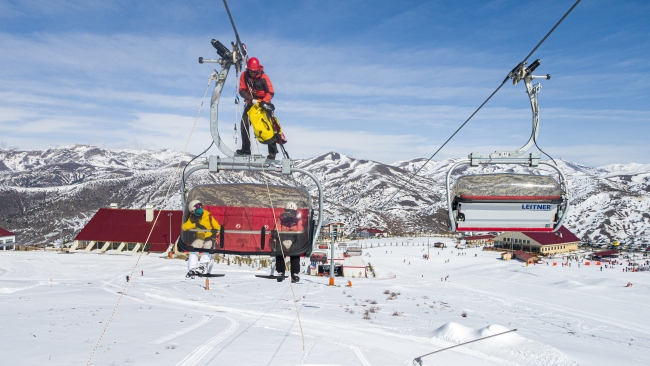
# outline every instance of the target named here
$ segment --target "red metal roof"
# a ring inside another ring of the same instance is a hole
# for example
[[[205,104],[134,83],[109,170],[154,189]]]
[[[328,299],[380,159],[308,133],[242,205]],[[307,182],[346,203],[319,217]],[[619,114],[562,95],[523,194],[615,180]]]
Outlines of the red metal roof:
[[[531,258],[535,257],[535,256],[525,252],[516,250],[513,253],[516,258],[519,259],[523,260],[527,260]]]
[[[9,236],[15,236],[15,234],[14,233],[1,228],[0,229],[0,237]]]
[[[467,236],[464,238],[466,241],[481,240],[485,240],[492,239],[496,236],[492,235],[478,235],[476,236]]]
[[[542,245],[551,245],[564,244],[576,242],[580,242],[580,239],[566,228],[563,225],[558,231],[554,233],[550,232],[546,233],[540,232],[521,232],[525,235]]]
[[[169,245],[170,218],[167,214],[171,213],[171,234],[173,243],[179,237],[182,221],[182,211],[170,210],[154,210],[154,220],[160,211],[160,215],[148,241],[146,241],[154,222],[146,222],[145,217],[146,211],[134,209],[118,209],[100,208],[92,218],[75,238],[75,240],[122,242],[138,243],[157,244]]]
[[[619,254],[618,251],[614,250],[609,250],[607,251],[595,252],[594,251],[593,256],[600,257],[613,255],[617,255]]]

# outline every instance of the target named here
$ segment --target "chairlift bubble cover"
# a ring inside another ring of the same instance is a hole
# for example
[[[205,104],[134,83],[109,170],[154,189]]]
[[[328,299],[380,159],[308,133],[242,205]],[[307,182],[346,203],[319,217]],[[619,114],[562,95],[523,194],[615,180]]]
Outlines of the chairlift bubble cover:
[[[453,215],[458,231],[552,231],[562,199],[562,191],[559,183],[550,176],[518,174],[511,174],[492,174],[463,176],[458,179],[452,191],[453,197]]]
[[[562,191],[559,183],[553,177],[542,175],[516,174],[506,173],[502,174],[469,175],[458,178],[453,190],[453,196],[460,202],[485,201],[498,201],[502,202],[517,201],[540,201],[557,203],[561,202]]]
[[[198,199],[225,231],[223,243],[221,243],[220,233],[214,233],[212,238],[218,241],[214,248],[215,253],[247,255],[296,255],[305,254],[311,251],[312,232],[311,201],[309,193],[305,189],[285,186],[268,186],[261,184],[210,184],[195,186],[187,195],[187,202]],[[181,233],[181,240],[186,245],[191,245],[196,239],[198,230],[188,230]],[[187,221],[190,214],[187,207],[184,207],[183,222]],[[295,203],[297,210],[285,209],[289,203]]]

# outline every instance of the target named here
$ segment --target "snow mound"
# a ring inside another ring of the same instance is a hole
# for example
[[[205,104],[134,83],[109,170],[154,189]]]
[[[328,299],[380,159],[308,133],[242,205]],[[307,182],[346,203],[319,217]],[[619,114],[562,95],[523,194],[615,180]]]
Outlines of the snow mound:
[[[454,322],[449,322],[440,327],[433,332],[434,337],[456,343],[462,343],[489,336],[508,331],[510,329],[497,324],[493,324],[476,330]],[[513,332],[481,341],[482,344],[487,344],[491,347],[500,346],[514,346],[524,342],[527,339]]]
[[[528,339],[514,332],[483,340],[460,347],[478,352],[475,356],[479,358],[507,360],[517,364],[526,365],[574,365],[575,363],[559,350],[546,344]],[[470,341],[504,332],[511,329],[500,325],[494,324],[478,329],[471,328],[454,322],[449,322],[433,331],[433,338],[457,344]]]

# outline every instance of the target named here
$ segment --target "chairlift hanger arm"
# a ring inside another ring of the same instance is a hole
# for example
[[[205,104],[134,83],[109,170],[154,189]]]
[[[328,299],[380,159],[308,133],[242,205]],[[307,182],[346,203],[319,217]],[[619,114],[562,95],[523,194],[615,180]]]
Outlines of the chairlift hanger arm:
[[[438,152],[442,150],[446,145],[478,112],[502,87],[516,71],[524,66],[527,61],[534,53],[577,6],[581,0],[577,0],[574,4],[554,26],[533,49],[524,59],[521,63],[516,66],[504,79],[502,82],[492,93],[469,117],[423,164],[416,172],[412,174],[408,181],[404,182],[400,188],[379,208],[384,209],[394,198],[413,178],[417,176],[424,167],[436,156]],[[546,78],[550,78],[549,74]]]
[[[231,51],[218,40],[212,39],[211,43],[221,58],[215,60],[209,59],[199,58],[199,63],[216,63],[222,66],[220,72],[213,70],[212,74],[216,82],[211,98],[210,111],[210,131],[217,148],[227,156],[233,158],[236,153],[228,147],[221,138],[218,129],[218,107],[221,94],[229,73],[230,67],[234,64],[238,72],[241,68],[242,58],[239,50],[235,45]]]

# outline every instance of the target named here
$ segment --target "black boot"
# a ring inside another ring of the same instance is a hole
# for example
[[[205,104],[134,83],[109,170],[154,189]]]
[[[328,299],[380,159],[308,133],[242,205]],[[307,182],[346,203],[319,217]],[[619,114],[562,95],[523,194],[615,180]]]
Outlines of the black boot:
[[[283,281],[285,277],[285,273],[283,272],[278,272],[278,276],[281,276],[276,279],[278,283]]]
[[[296,274],[292,274],[291,277],[291,281],[292,283],[296,283],[299,282],[300,279],[298,275]]]
[[[275,160],[276,156],[276,154],[269,154],[267,157],[268,160]]]
[[[235,153],[238,155],[251,155],[251,152],[249,151],[244,151],[243,149],[239,149],[238,151],[237,149]]]

